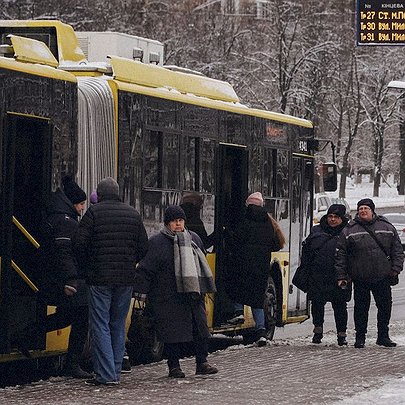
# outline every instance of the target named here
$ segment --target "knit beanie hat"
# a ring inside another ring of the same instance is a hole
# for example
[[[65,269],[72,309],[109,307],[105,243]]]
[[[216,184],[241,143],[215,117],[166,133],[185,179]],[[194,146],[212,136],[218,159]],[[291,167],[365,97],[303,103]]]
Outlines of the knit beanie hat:
[[[346,212],[346,208],[345,205],[341,204],[332,204],[329,208],[327,212],[327,215],[332,214],[334,214],[338,216],[343,220],[345,217]]]
[[[85,192],[81,189],[73,179],[71,176],[67,175],[62,179],[63,191],[68,198],[72,203],[73,204],[77,204],[86,201],[87,197]]]
[[[359,207],[364,205],[370,207],[373,212],[375,211],[375,205],[372,199],[366,198],[365,199],[361,199],[357,204],[357,209],[358,211]]]
[[[96,204],[98,201],[98,196],[96,191],[94,189],[90,195],[90,203],[92,204]]]
[[[96,193],[97,191],[98,201],[99,201],[106,197],[107,196],[119,196],[119,186],[117,182],[111,177],[108,177],[103,179],[98,183]]]
[[[170,222],[177,219],[182,219],[186,220],[186,215],[183,209],[179,206],[173,205],[169,205],[166,209],[164,215],[164,224],[166,225]]]
[[[246,201],[245,206],[254,205],[262,207],[264,206],[264,200],[262,194],[259,192],[255,192],[251,194],[250,194]]]

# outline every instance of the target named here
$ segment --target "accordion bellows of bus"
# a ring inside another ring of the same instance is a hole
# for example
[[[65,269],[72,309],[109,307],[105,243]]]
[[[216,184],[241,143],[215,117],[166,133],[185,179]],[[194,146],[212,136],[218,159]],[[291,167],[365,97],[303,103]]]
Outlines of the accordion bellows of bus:
[[[224,289],[227,257],[226,230],[231,228],[242,218],[246,196],[258,190],[264,196],[266,210],[278,221],[287,241],[285,248],[269,257],[271,269],[263,302],[268,339],[272,339],[276,326],[306,320],[309,315],[306,295],[292,287],[291,278],[299,262],[301,241],[308,235],[312,223],[314,183],[320,173],[327,173],[327,188],[335,181],[336,170],[316,171],[314,165],[315,142],[312,123],[307,120],[274,112],[250,108],[243,105],[230,84],[187,69],[163,66],[163,45],[157,41],[124,34],[113,39],[104,33],[75,33],[72,27],[59,21],[0,21],[1,44],[0,49],[0,169],[1,239],[0,363],[23,358],[15,344],[21,331],[38,323],[53,310],[38,299],[36,280],[41,269],[36,266],[36,252],[40,242],[39,228],[42,218],[41,209],[66,173],[73,173],[78,184],[89,196],[103,177],[112,176],[119,182],[122,199],[140,211],[149,236],[160,229],[165,208],[170,204],[181,204],[183,194],[197,193],[201,202],[199,213],[210,240],[208,259],[217,284],[217,293],[205,296],[210,332],[251,339],[254,323],[250,308],[244,307],[244,323],[232,326],[226,322],[234,308]],[[28,343],[33,359],[63,355],[67,346],[68,329],[47,333],[33,327],[32,338]],[[144,345],[155,352],[155,346]]]

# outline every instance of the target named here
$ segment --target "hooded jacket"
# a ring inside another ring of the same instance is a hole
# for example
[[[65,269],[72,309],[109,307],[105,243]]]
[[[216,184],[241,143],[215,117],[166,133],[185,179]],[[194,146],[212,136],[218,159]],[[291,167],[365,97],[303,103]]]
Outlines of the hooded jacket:
[[[79,299],[84,306],[87,302],[85,290],[83,292],[84,284],[79,282],[80,276],[78,270],[78,265],[72,249],[72,243],[71,239],[78,227],[78,214],[73,205],[60,188],[52,194],[47,210],[47,217],[42,226],[41,239],[39,254],[40,265],[38,270],[40,274],[39,278],[40,294],[48,304],[56,305],[60,305],[67,299],[71,301]],[[77,289],[77,293],[69,298],[64,294],[64,288],[66,284]]]
[[[392,271],[400,273],[403,267],[404,253],[400,240],[395,227],[382,216],[375,215],[373,219],[369,222],[362,221],[356,214],[355,220],[349,222],[348,226],[343,230],[338,240],[335,260],[335,264],[337,275],[337,279],[345,279],[350,278],[364,282],[375,283],[389,277]],[[372,237],[363,227],[368,227],[376,236],[390,256],[390,260],[388,260],[385,254]]]
[[[304,241],[302,245],[302,249],[301,264],[310,269],[310,286],[308,292],[308,298],[314,300],[318,299],[324,301],[350,300],[351,295],[349,290],[341,290],[337,285],[334,256],[339,235],[348,222],[348,218],[342,218],[342,223],[336,227],[329,226],[326,214],[321,219],[320,224],[313,227],[310,234]]]

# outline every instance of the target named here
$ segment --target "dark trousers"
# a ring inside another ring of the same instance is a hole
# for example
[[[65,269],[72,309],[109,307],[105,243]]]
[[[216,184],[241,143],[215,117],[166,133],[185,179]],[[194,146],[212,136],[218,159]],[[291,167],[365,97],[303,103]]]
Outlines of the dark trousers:
[[[69,336],[69,340],[67,358],[67,367],[71,367],[79,364],[87,338],[88,332],[88,306],[78,306],[62,305],[57,307],[55,313],[47,316],[46,321],[46,332],[48,332],[64,328],[71,325],[71,331]]]
[[[179,360],[183,357],[187,349],[188,342],[182,342],[178,343],[165,343],[165,351],[168,359],[167,362],[169,369],[180,368],[180,364]],[[208,342],[206,338],[201,338],[199,335],[197,326],[195,321],[193,317],[193,340],[192,344],[194,353],[195,354],[196,364],[201,364],[207,362],[208,352]]]
[[[348,316],[347,309],[347,305],[346,301],[341,300],[337,301],[332,301],[331,304],[334,312],[334,316],[337,332],[346,332],[347,326]],[[322,327],[324,322],[324,318],[325,306],[327,301],[314,299],[312,302],[311,310],[313,321],[314,327]]]
[[[381,338],[388,337],[392,305],[392,297],[391,288],[388,278],[375,283],[367,283],[359,281],[354,281],[354,319],[356,334],[363,337],[367,332],[368,317],[371,298],[370,291],[373,295],[377,309],[377,321],[378,337]]]

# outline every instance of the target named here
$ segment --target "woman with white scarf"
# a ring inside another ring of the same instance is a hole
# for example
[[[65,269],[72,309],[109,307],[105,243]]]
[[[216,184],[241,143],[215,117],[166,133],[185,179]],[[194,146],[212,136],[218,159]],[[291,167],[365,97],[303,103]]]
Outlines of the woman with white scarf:
[[[169,377],[176,378],[184,378],[185,374],[180,367],[180,359],[184,353],[185,347],[192,343],[196,359],[196,374],[214,374],[219,371],[207,362],[209,333],[204,301],[204,294],[216,291],[211,271],[205,258],[203,243],[197,234],[185,228],[186,215],[180,206],[171,205],[165,210],[164,219],[164,226],[160,232],[149,239],[149,249],[147,254],[137,267],[134,291],[136,297],[146,300],[146,304],[152,315],[158,339],[165,344],[165,352],[168,359]]]

